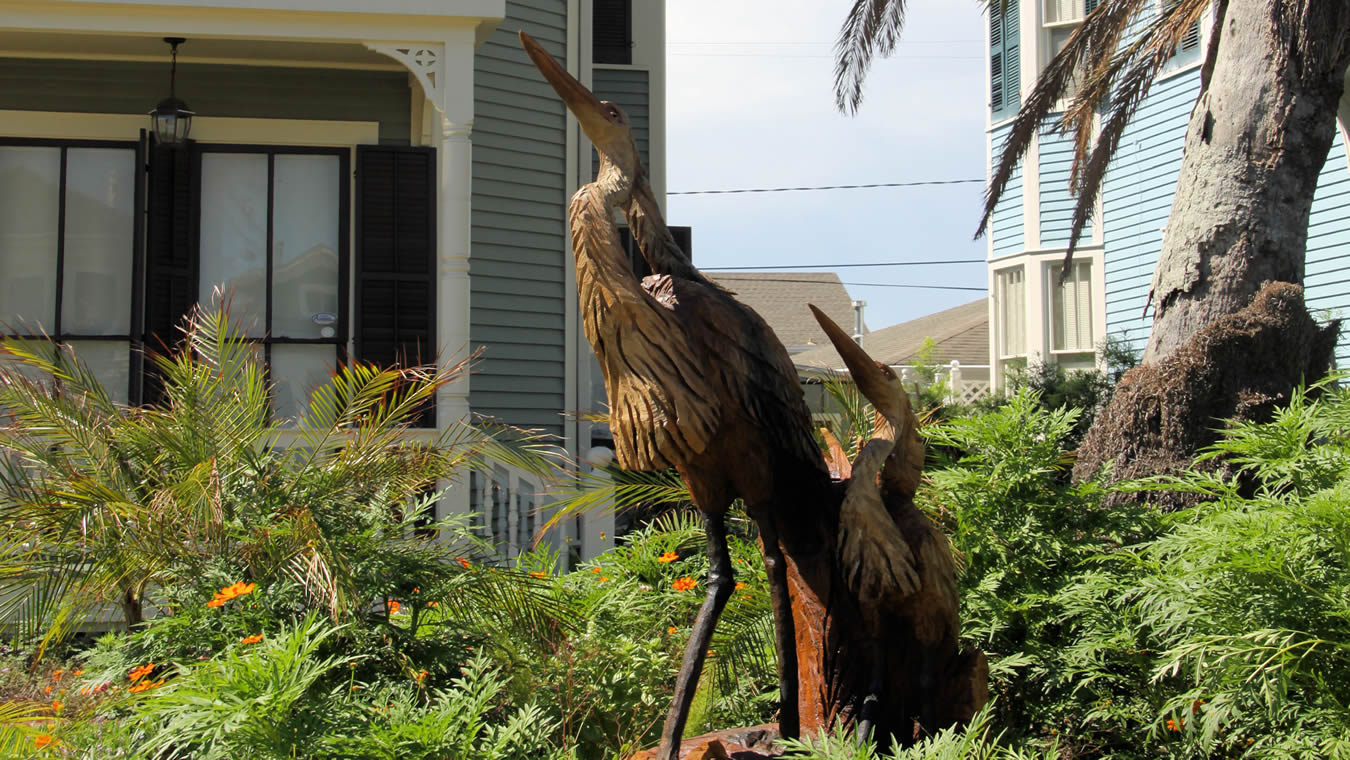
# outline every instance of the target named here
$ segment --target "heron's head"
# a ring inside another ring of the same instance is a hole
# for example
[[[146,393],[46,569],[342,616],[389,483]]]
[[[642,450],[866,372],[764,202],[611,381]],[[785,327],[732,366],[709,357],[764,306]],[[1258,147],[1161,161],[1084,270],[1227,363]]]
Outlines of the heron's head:
[[[600,100],[569,73],[529,35],[522,31],[518,33],[522,45],[536,67],[559,95],[603,158],[631,178],[636,178],[640,169],[640,158],[627,114],[617,104]]]

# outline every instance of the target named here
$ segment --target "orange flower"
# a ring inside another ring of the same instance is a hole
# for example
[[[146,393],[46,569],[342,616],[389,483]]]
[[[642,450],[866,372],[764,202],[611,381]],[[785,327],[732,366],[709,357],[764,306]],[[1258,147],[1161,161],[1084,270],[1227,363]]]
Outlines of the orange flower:
[[[530,576],[537,579],[543,579],[547,577],[546,573],[539,571],[529,573]]]
[[[668,628],[668,634],[674,635],[678,632],[678,628],[675,626],[671,626],[669,627]]]
[[[34,743],[38,749],[44,748],[51,744],[54,738],[49,734],[40,734],[34,738]]]
[[[86,695],[90,693],[90,685],[85,685],[80,687],[78,693],[82,695]]]
[[[697,587],[697,582],[691,577],[683,577],[676,580],[672,583],[672,589],[679,592],[689,591]]]
[[[218,596],[207,603],[207,607],[219,607],[226,603],[229,599],[222,597]]]
[[[213,599],[206,604],[210,607],[218,607],[235,598],[252,593],[256,586],[254,583],[246,583],[241,581],[222,588],[215,594]]]
[[[128,676],[129,680],[134,683],[144,677],[148,675],[153,671],[155,664],[152,662],[137,668],[132,671]]]
[[[420,591],[420,587],[415,587],[412,591],[413,594],[418,594]]]
[[[428,602],[427,607],[431,608],[435,608],[439,607],[439,603],[436,601],[430,601],[432,602]]]
[[[602,576],[596,581],[602,583],[606,582],[610,580],[609,577],[603,576]]]
[[[165,679],[160,679],[153,682],[146,680],[136,685],[129,688],[128,691],[132,693],[138,693],[161,686],[165,683]]]
[[[427,670],[423,669],[416,674],[415,679],[420,683],[424,681],[429,674]]]
[[[82,669],[78,669],[74,671],[73,671],[72,675],[77,677],[83,674],[84,670]]]
[[[668,551],[659,556],[656,560],[660,563],[668,563],[676,561],[679,559],[678,554],[672,551]]]
[[[743,582],[737,582],[735,585],[735,590],[742,590],[746,588],[747,584]]]
[[[394,615],[398,613],[401,607],[400,602],[391,599],[388,603],[388,615]]]
[[[590,571],[594,574],[598,574],[602,571],[600,567],[595,567]]]
[[[1205,700],[1195,700],[1192,705],[1191,710],[1193,714],[1198,712],[1201,706],[1205,704]]]
[[[1184,719],[1180,720],[1168,719],[1166,722],[1166,729],[1177,732],[1181,731],[1184,726]]]
[[[460,565],[463,569],[469,569],[471,564],[466,558],[462,557],[457,557],[456,560]]]
[[[63,707],[63,703],[58,700],[54,700],[51,704],[54,711],[60,713]]]
[[[52,689],[52,685],[48,685],[44,690],[44,693],[51,693]]]
[[[57,669],[52,674],[52,678],[53,682],[59,682],[62,676],[65,671],[64,669]]]
[[[263,639],[263,634],[261,633],[252,635],[241,638],[241,643],[247,645],[257,643]]]

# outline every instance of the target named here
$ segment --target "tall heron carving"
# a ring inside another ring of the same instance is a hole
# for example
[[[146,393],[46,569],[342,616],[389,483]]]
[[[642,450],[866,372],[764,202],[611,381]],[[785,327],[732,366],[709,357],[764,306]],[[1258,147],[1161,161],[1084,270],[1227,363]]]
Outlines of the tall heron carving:
[[[677,469],[705,519],[710,567],[706,599],[694,623],[662,738],[662,751],[674,758],[716,621],[735,587],[727,545],[724,515],[735,499],[741,498],[758,525],[770,581],[780,660],[780,725],[785,733],[796,733],[796,674],[785,571],[771,522],[762,518],[778,501],[824,493],[831,485],[822,455],[811,434],[809,414],[788,353],[764,320],[698,271],[677,244],[660,216],[626,115],[618,106],[598,99],[523,31],[520,39],[532,61],[564,101],[599,152],[598,178],[575,193],[569,211],[583,326],[604,374],[618,464],[629,470]],[[639,282],[623,250],[613,219],[614,209],[621,208],[653,273]]]
[[[923,458],[908,400],[893,373],[875,363],[818,310],[816,315],[879,413],[873,439],[850,465],[833,452],[830,467],[815,439],[798,377],[786,349],[760,316],[699,272],[678,246],[659,212],[626,115],[617,105],[598,99],[524,31],[519,38],[529,57],[575,117],[601,157],[596,180],[579,189],[568,205],[582,324],[604,374],[617,462],[628,470],[677,469],[705,520],[709,569],[706,597],[694,622],[663,731],[658,759],[675,760],[713,630],[735,584],[726,538],[725,513],[739,497],[758,528],[769,581],[779,659],[780,732],[791,737],[799,730],[799,658],[808,652],[815,691],[847,701],[857,692],[856,718],[865,730],[873,723],[889,677],[898,670],[915,683],[941,678],[954,651],[957,620],[950,554],[944,540],[909,502]],[[912,654],[889,656],[881,645],[888,628],[907,615],[925,619]],[[653,275],[638,280],[624,251],[613,216],[622,210]],[[897,518],[897,502],[883,493],[889,483],[912,511]],[[820,726],[823,710],[813,710],[813,725]],[[897,711],[909,710],[903,699],[894,704]]]

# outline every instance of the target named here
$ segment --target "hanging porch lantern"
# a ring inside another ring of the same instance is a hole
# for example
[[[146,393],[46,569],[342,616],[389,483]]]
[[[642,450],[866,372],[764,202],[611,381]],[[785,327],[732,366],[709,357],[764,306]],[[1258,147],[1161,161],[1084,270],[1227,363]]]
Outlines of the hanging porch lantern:
[[[176,72],[176,59],[178,45],[186,41],[183,37],[165,37],[164,41],[171,45],[171,63],[170,94],[151,111],[152,129],[158,143],[162,145],[176,145],[184,143],[188,138],[194,112],[188,110],[186,103],[175,96]]]

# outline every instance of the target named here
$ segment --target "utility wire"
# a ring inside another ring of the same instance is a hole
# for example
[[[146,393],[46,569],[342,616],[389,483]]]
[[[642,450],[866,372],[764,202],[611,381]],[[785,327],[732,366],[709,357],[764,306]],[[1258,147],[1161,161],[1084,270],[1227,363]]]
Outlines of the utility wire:
[[[848,286],[898,288],[941,290],[953,290],[987,292],[985,287],[932,285],[885,283],[870,283],[842,282],[841,284]],[[813,280],[769,277],[756,279],[761,282],[778,282],[787,283],[820,284],[820,280]]]
[[[700,195],[789,192],[884,188],[985,183],[985,179],[955,179],[953,180],[938,180],[884,183],[852,184],[816,186],[801,186],[702,190],[680,191],[668,191],[665,195]]]
[[[734,266],[728,267],[700,267],[701,271],[715,272],[724,271],[760,270],[776,271],[787,269],[828,269],[897,266],[986,263],[986,259],[967,259],[965,260],[939,260],[892,262],[801,265]]]

